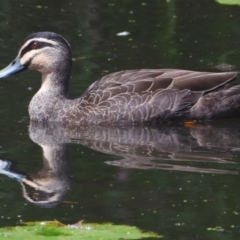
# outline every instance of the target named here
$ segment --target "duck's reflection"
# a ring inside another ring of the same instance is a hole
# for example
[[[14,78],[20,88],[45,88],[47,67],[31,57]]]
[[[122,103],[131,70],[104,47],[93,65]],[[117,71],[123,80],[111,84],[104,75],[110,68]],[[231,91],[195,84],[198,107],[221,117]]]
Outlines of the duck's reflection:
[[[17,180],[21,183],[24,197],[30,202],[41,205],[46,207],[50,207],[62,202],[65,196],[71,188],[71,179],[69,169],[69,164],[67,150],[67,143],[78,143],[98,151],[121,156],[121,160],[105,162],[111,165],[128,168],[174,170],[190,172],[228,174],[238,174],[238,171],[232,170],[237,163],[234,162],[234,157],[239,150],[240,138],[240,126],[235,126],[227,127],[218,123],[213,126],[209,125],[197,125],[192,128],[188,128],[179,126],[168,126],[156,128],[134,127],[103,127],[99,126],[69,127],[52,124],[40,124],[31,122],[29,128],[30,138],[43,148],[43,167],[37,174],[21,174],[11,170],[11,162],[3,160],[0,161],[0,173]],[[207,163],[215,163],[215,167],[209,168],[203,166]]]
[[[11,170],[11,162],[4,160],[0,160],[0,173],[6,175],[11,178],[13,178],[20,182],[23,190],[23,195],[29,202],[47,207],[51,207],[61,202],[71,187],[71,181],[69,169],[69,164],[68,159],[67,148],[66,144],[53,139],[53,135],[46,130],[48,129],[39,128],[39,132],[36,127],[30,127],[30,134],[42,148],[43,152],[43,165],[42,169],[38,172],[34,174],[20,174]]]

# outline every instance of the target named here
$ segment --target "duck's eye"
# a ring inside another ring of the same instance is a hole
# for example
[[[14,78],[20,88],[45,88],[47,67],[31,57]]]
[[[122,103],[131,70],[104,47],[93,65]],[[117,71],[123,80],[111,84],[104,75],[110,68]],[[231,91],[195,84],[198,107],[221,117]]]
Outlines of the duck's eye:
[[[39,46],[40,45],[36,42],[33,42],[31,45],[32,50],[33,49],[37,49]]]

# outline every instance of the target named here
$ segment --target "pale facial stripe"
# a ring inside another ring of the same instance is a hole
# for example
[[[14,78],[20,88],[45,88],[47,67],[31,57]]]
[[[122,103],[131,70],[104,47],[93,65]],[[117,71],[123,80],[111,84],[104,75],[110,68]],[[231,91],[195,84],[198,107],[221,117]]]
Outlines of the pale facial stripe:
[[[42,52],[42,49],[33,49],[33,50],[26,52],[20,59],[20,63],[23,65],[25,65],[29,63],[34,57],[35,55],[36,57],[37,53]]]
[[[44,38],[34,38],[30,39],[24,43],[24,45],[20,48],[19,53],[26,47],[28,46],[30,42],[36,41],[48,43],[53,45],[57,45],[57,43],[55,41]]]
[[[29,45],[35,41],[36,42],[42,43],[44,44],[56,46],[58,44],[55,41],[44,38],[34,38],[27,40],[21,48],[19,52],[19,56],[21,57],[20,62],[22,65],[26,65],[37,53],[42,51],[42,50],[41,46],[39,49],[31,49]],[[48,47],[50,46],[46,46],[44,47]]]

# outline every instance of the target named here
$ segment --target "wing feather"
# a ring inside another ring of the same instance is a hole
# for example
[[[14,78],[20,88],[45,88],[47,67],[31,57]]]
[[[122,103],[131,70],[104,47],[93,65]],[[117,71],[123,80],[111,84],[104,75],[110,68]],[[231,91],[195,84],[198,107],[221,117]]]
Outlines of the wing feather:
[[[82,95],[82,102],[89,102],[93,110],[97,110],[98,118],[95,122],[107,121],[112,123],[115,122],[125,122],[129,121],[134,122],[146,122],[156,120],[167,120],[184,116],[188,116],[191,108],[203,97],[203,95],[224,86],[235,79],[237,72],[218,73],[196,72],[184,70],[168,69],[143,69],[141,70],[131,70],[108,74],[101,79],[91,85]],[[95,115],[97,111],[93,111]]]

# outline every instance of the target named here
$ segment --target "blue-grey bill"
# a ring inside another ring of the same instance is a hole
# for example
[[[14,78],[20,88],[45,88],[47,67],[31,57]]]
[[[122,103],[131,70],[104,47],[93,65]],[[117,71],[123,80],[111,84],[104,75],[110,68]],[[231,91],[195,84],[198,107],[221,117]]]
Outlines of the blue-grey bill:
[[[20,59],[18,55],[12,63],[11,63],[6,67],[0,71],[0,79],[3,78],[5,78],[17,73],[26,69],[26,66],[25,66],[20,63]]]

